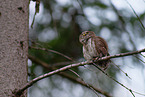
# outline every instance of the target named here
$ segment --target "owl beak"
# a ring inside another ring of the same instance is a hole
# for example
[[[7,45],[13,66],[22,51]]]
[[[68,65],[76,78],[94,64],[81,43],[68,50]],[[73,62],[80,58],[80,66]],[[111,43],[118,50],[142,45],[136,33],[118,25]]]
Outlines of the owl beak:
[[[86,34],[83,34],[84,37]]]

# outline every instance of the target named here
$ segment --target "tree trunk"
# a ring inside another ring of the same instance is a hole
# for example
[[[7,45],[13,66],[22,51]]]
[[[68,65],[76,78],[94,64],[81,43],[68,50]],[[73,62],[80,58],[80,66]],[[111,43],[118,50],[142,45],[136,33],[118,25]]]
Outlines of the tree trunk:
[[[29,0],[0,0],[0,97],[11,97],[12,95],[12,91],[21,87],[25,84],[27,83],[27,73],[28,47],[28,39],[29,21]],[[26,90],[25,93],[22,95],[26,97]]]

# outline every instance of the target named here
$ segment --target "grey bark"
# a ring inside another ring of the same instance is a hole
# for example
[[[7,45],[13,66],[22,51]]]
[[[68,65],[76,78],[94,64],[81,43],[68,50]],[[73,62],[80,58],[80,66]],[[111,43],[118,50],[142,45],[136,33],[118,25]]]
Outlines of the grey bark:
[[[28,40],[29,19],[29,0],[0,0],[0,97],[11,97],[12,95],[12,91],[16,89],[18,89],[27,83],[27,73],[28,47],[28,43],[27,38]],[[23,96],[27,97],[26,96],[26,90]]]

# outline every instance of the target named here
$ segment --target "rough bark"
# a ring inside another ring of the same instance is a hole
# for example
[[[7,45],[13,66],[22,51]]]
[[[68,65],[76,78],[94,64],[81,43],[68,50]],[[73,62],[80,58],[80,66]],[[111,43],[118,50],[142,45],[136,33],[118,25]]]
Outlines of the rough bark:
[[[29,18],[29,0],[0,0],[0,97],[11,97],[12,95],[12,91],[19,88],[27,83],[27,69],[28,49],[28,45],[27,38],[28,40]],[[27,97],[26,96],[26,90],[23,96]]]

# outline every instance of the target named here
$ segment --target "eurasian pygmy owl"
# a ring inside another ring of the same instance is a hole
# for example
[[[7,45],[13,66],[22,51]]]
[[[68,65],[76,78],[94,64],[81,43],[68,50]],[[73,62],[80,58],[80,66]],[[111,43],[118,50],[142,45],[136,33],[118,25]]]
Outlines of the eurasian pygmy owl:
[[[83,44],[83,54],[85,59],[89,61],[90,60],[94,60],[92,59],[99,57],[97,58],[103,57],[109,55],[108,50],[108,46],[105,40],[102,38],[98,36],[96,36],[94,32],[90,31],[84,31],[84,33],[83,31],[79,37],[79,41]],[[104,69],[106,69],[109,63],[109,60],[104,60],[106,61],[101,61],[96,64],[100,66]]]

